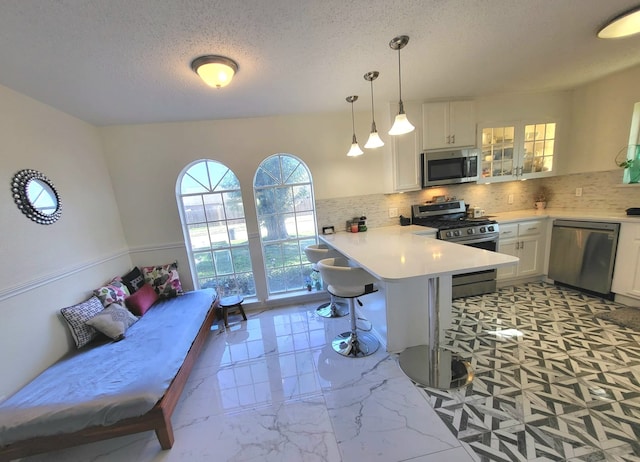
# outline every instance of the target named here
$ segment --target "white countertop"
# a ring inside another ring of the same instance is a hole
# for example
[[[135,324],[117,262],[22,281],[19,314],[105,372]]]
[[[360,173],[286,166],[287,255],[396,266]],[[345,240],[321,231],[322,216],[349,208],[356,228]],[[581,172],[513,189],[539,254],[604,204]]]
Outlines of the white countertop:
[[[381,280],[389,281],[417,277],[431,277],[449,274],[457,274],[472,271],[479,271],[515,263],[519,260],[512,256],[439,240],[429,237],[424,233],[433,233],[433,229],[414,225],[406,226],[398,225],[371,229],[365,232],[354,233],[340,232],[336,234],[319,236],[321,240],[338,251]]]
[[[510,212],[503,212],[493,213],[488,216],[500,223],[507,223],[513,221],[519,221],[525,219],[547,218],[558,219],[567,219],[597,221],[612,222],[622,223],[627,222],[640,223],[640,216],[628,216],[624,213],[618,212],[596,211],[583,209],[583,210],[554,209],[550,208],[549,209],[537,210],[533,209]]]

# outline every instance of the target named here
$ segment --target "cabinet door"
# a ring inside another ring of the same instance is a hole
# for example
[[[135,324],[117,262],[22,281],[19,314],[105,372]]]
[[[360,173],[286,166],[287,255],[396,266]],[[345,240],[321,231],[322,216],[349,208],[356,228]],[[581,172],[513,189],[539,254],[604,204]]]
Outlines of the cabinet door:
[[[476,146],[476,130],[475,103],[472,101],[457,101],[450,103],[449,110],[449,120],[450,124],[449,133],[451,137],[451,144],[457,147]]]
[[[441,149],[450,147],[449,122],[449,102],[438,102],[436,103],[426,103],[422,105],[423,119],[423,147],[425,150],[436,149]]]
[[[420,126],[421,108],[419,104],[415,103],[405,103],[405,111],[410,121],[416,125],[416,129],[412,132],[403,135],[395,136],[388,136],[392,139],[393,163],[393,191],[398,192],[421,190],[420,154],[421,150],[420,148],[421,134]],[[397,113],[397,108],[396,106],[393,118]]]
[[[502,238],[499,242],[499,253],[505,254],[518,257],[518,252],[517,248],[518,242],[516,239],[508,239],[502,240]],[[519,263],[515,265],[509,265],[504,267],[498,268],[497,273],[497,280],[507,279],[516,277],[518,269]]]
[[[519,244],[518,255],[517,255],[520,259],[518,266],[518,276],[533,276],[541,273],[541,246],[539,237],[532,236],[530,237],[522,237],[518,239]]]
[[[612,292],[619,294],[640,298],[640,225],[634,224],[622,223],[620,231],[615,264],[612,286]]]
[[[515,149],[515,133],[516,129],[515,125],[506,125],[500,126],[480,127],[480,137],[481,155],[480,163],[481,167],[480,176],[482,180],[493,182],[501,180],[504,181],[512,180],[517,176],[519,162],[517,149]]]

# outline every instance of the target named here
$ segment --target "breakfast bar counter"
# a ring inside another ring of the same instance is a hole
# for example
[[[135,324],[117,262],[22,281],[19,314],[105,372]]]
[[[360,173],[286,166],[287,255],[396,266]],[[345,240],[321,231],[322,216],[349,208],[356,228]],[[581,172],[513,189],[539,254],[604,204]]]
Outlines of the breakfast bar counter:
[[[449,327],[451,320],[451,277],[455,274],[489,269],[514,264],[518,261],[516,257],[435,239],[435,229],[412,225],[408,226],[393,226],[371,229],[365,232],[355,233],[341,232],[336,234],[319,236],[322,241],[379,279],[378,292],[362,297],[362,312],[372,324],[373,331],[389,352],[400,352],[408,347],[429,344],[429,325],[433,326],[429,313],[429,300],[434,297],[439,334]],[[430,284],[434,290],[429,291]]]
[[[397,226],[377,228],[361,233],[343,233],[321,236],[321,240],[377,278],[377,292],[364,296],[362,302],[362,311],[371,324],[373,332],[389,352],[400,352],[399,364],[404,373],[413,380],[428,387],[444,389],[459,387],[469,383],[474,376],[467,361],[440,347],[440,339],[451,323],[452,305],[452,275],[485,270],[517,263],[517,257],[435,239],[431,229],[412,225],[405,227]]]

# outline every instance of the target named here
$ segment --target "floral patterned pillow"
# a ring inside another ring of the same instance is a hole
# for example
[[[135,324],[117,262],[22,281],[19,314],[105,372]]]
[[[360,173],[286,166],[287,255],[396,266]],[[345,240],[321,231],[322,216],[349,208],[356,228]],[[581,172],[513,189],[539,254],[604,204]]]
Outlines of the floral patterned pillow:
[[[177,261],[172,263],[164,265],[141,267],[142,272],[146,282],[152,286],[161,299],[174,297],[183,294],[183,291],[177,269]]]
[[[124,299],[130,295],[129,290],[123,282],[121,277],[116,277],[104,286],[94,290],[93,293],[101,302],[104,307],[106,307],[113,303],[124,304]]]

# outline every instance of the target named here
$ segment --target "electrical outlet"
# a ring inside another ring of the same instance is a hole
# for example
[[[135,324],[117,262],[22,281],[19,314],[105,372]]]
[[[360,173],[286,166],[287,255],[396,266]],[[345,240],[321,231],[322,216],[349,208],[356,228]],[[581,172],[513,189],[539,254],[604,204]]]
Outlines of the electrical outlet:
[[[398,209],[396,208],[389,208],[388,213],[389,218],[393,218],[398,217]]]
[[[576,188],[575,192],[575,196],[578,197],[582,196],[582,188]]]
[[[514,200],[514,196],[513,194],[509,194],[508,197],[508,204],[513,204]]]

